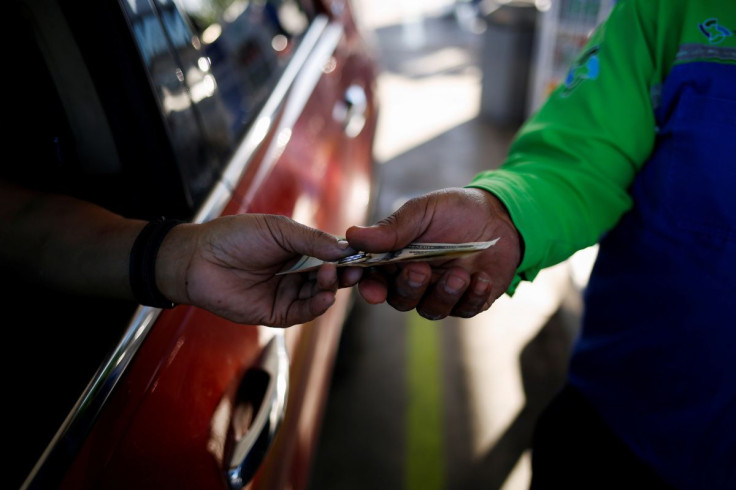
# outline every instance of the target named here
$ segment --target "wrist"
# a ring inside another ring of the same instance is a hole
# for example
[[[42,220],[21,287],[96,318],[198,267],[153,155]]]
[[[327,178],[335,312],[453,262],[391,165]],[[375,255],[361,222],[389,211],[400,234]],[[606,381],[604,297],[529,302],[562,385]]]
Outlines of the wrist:
[[[158,265],[159,252],[167,236],[175,226],[180,225],[184,221],[159,217],[146,224],[137,237],[131,249],[129,261],[129,277],[131,290],[136,301],[143,305],[161,308],[171,308],[176,305],[172,298],[163,293],[159,287],[162,281],[159,280]]]
[[[183,223],[169,230],[160,247],[156,264],[155,275],[156,285],[163,295],[177,304],[190,304],[187,286],[187,275],[196,239],[191,229],[196,226],[190,223]]]
[[[489,222],[495,222],[494,230],[491,234],[495,236],[499,231],[503,230],[503,234],[512,240],[513,246],[518,252],[518,256],[516,266],[518,268],[523,260],[525,247],[523,237],[516,226],[509,210],[503,200],[496,194],[484,188],[468,188],[472,191],[481,194],[489,209]]]

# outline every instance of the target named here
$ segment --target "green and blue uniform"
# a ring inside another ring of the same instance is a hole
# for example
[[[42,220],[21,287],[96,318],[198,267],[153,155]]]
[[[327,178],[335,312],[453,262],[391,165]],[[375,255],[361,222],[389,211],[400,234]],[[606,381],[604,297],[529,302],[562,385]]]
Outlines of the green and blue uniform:
[[[703,489],[736,488],[736,3],[732,0],[620,0],[575,61],[566,80],[551,94],[544,106],[522,126],[501,169],[480,173],[468,186],[489,190],[504,202],[525,243],[524,255],[509,294],[521,280],[532,280],[539,270],[564,260],[579,249],[599,242],[598,256],[585,293],[584,323],[569,366],[569,382],[586,396],[621,439],[667,481],[681,488]]]

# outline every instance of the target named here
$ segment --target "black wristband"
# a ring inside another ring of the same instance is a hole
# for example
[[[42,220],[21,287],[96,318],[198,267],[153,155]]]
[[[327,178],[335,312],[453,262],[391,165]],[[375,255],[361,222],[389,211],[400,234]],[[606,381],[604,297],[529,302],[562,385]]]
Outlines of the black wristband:
[[[139,304],[160,308],[172,308],[176,305],[161,293],[156,285],[155,276],[156,259],[160,247],[166,235],[175,226],[185,221],[159,217],[149,222],[142,230],[136,239],[130,253],[129,268],[130,285],[135,299]]]

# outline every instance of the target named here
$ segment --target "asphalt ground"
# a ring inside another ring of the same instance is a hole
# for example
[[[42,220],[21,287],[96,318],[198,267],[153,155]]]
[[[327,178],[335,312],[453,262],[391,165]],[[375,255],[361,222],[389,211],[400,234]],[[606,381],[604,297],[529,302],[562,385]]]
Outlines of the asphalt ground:
[[[591,257],[588,253],[542,272],[532,284],[523,283],[513,298],[503,297],[488,311],[472,319],[447,318],[433,323],[412,312],[397,312],[385,304],[370,306],[357,298],[351,318],[344,329],[310,484],[310,490],[441,490],[488,489],[518,490],[527,489],[530,475],[529,441],[536,417],[563,380],[570,345],[577,330],[580,307],[579,293]],[[381,69],[379,92],[381,107],[376,148],[380,186],[374,220],[387,216],[409,198],[438,188],[465,185],[478,171],[499,166],[519,125],[489,120],[482,111],[483,57],[492,55],[484,45],[484,33],[438,2],[395,2],[372,0],[355,3],[377,55]]]

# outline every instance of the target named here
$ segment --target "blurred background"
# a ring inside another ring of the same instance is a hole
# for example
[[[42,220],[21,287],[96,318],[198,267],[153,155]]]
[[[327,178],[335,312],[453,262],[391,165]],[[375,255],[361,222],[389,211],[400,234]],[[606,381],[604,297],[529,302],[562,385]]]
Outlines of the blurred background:
[[[489,311],[472,319],[449,318],[431,323],[413,312],[399,313],[386,305],[368,306],[358,297],[350,322],[345,326],[310,484],[311,490],[402,490],[527,489],[530,476],[529,442],[535,418],[563,380],[569,349],[578,327],[580,296],[597,249],[583,250],[565,262],[542,272],[533,283],[523,283],[513,298],[501,297]],[[478,171],[499,166],[519,125],[565,75],[569,63],[591,31],[606,15],[612,2],[593,0],[488,2],[439,0],[352,0],[355,11],[376,54],[381,71],[379,78],[380,113],[375,151],[380,182],[374,221],[387,216],[409,198],[438,188],[466,185]]]

